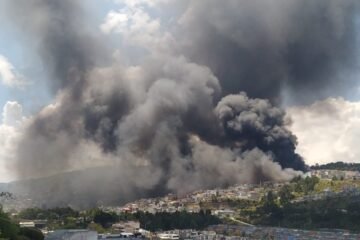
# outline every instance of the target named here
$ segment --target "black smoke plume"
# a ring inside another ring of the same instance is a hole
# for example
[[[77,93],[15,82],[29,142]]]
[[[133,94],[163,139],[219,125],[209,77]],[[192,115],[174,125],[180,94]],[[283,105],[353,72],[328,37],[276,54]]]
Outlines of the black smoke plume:
[[[32,118],[19,145],[16,167],[21,178],[38,177],[90,166],[111,166],[111,170],[104,174],[91,174],[85,178],[80,177],[67,188],[59,185],[50,189],[52,197],[48,204],[59,204],[65,201],[76,202],[63,196],[76,196],[81,185],[89,197],[88,203],[93,204],[100,200],[107,202],[125,201],[142,196],[163,194],[170,191],[182,193],[201,188],[209,188],[240,183],[252,183],[266,180],[281,181],[290,179],[306,169],[303,159],[295,153],[296,138],[287,128],[288,121],[283,110],[275,105],[281,102],[282,90],[286,87],[306,95],[323,87],[336,85],[336,76],[354,65],[355,56],[351,48],[355,43],[355,19],[356,5],[354,1],[282,1],[189,1],[184,14],[179,21],[178,31],[183,31],[183,36],[173,33],[178,39],[179,44],[171,54],[152,54],[145,56],[138,66],[126,66],[117,61],[111,62],[105,40],[89,25],[85,7],[75,0],[21,0],[8,2],[9,13],[36,46],[44,64],[47,68],[54,96],[54,102],[43,109]],[[109,190],[105,195],[104,188]]]
[[[190,58],[199,63],[209,66],[220,80],[224,94],[236,94],[240,90],[244,91],[251,97],[270,99],[274,103],[281,103],[285,88],[292,94],[292,101],[304,103],[308,103],[314,100],[330,96],[349,93],[353,85],[357,83],[358,54],[356,50],[358,45],[358,27],[359,2],[354,0],[347,0],[343,1],[331,0],[308,1],[304,0],[272,0],[268,1],[256,0],[229,0],[223,1],[212,0],[208,1],[190,1],[189,7],[181,20],[182,27],[180,31],[184,39],[185,51]]]

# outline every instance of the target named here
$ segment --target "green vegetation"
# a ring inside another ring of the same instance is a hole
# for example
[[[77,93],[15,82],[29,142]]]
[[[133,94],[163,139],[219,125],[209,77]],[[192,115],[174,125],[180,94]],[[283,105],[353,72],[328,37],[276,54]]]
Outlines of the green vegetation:
[[[218,218],[212,215],[210,211],[201,211],[198,213],[178,212],[172,213],[159,213],[153,214],[140,212],[134,215],[140,222],[141,227],[145,229],[153,231],[160,230],[185,229],[203,229],[210,225],[219,224],[222,222]]]
[[[325,164],[323,165],[316,165],[311,167],[311,169],[316,170],[326,169],[327,170],[341,170],[356,171],[360,171],[360,163],[348,163],[340,162],[340,161],[338,162]]]
[[[19,213],[17,218],[20,219],[35,220],[40,219],[47,220],[48,224],[48,228],[51,230],[60,229],[58,228],[67,229],[76,229],[83,228],[87,226],[83,215],[67,206],[66,208],[41,209],[39,208],[29,208],[24,210]]]
[[[308,177],[304,178],[298,177],[292,180],[290,185],[287,185],[291,188],[289,190],[295,193],[297,196],[302,195],[307,195],[314,191],[315,190],[315,186],[320,182],[320,179],[316,177]]]
[[[99,233],[105,233],[106,231],[107,230],[100,225],[100,224],[95,223],[91,223],[88,225],[88,229],[91,230],[95,231]]]
[[[334,195],[330,198],[305,201],[314,196],[329,196],[321,193],[339,192],[345,189],[360,188],[360,180],[346,179],[321,180],[316,177],[297,177],[285,185],[265,188],[258,190],[264,194],[260,201],[225,199],[220,196],[199,204],[202,210],[198,213],[181,212],[152,214],[144,212],[118,214],[97,208],[81,212],[73,210],[69,207],[48,209],[32,208],[21,211],[14,220],[0,209],[0,239],[43,239],[42,233],[34,229],[20,229],[16,222],[22,219],[34,220],[39,219],[46,219],[48,230],[86,228],[94,230],[100,233],[111,232],[113,224],[120,221],[139,221],[142,228],[152,231],[178,229],[203,229],[210,225],[222,223],[238,223],[242,221],[256,225],[273,226],[307,229],[332,228],[341,228],[360,232],[360,196],[354,196]],[[215,216],[211,215],[211,210],[218,209],[233,209],[235,214],[221,220]]]
[[[334,180],[321,180],[315,187],[315,192],[322,192],[326,190],[329,190],[335,192],[339,192],[347,188],[353,187],[354,188],[360,188],[360,181],[356,180],[345,179],[345,180],[338,179],[338,180],[332,179]]]
[[[300,178],[296,178],[292,182],[281,187],[276,193],[269,191],[256,206],[254,204],[254,211],[249,208],[241,213],[239,219],[257,225],[272,226],[281,227],[307,229],[317,229],[326,228],[345,229],[360,232],[360,196],[335,196],[328,198],[318,200],[302,201],[298,202],[294,201],[297,197],[301,197],[310,194],[315,194],[323,191],[324,189],[337,190],[344,188],[344,186],[358,186],[358,182],[350,180],[338,180],[334,181],[330,180],[320,180],[314,177],[304,179]]]
[[[20,236],[23,236],[20,239],[40,240],[43,240],[44,238],[44,236],[40,230],[33,228],[20,228],[19,233]]]
[[[282,187],[279,192],[279,199],[280,197],[279,203],[283,206],[288,206],[290,203],[295,197],[290,186],[288,185],[286,185]]]
[[[210,225],[221,223],[217,217],[211,215],[211,211],[201,211],[197,213],[178,212],[172,213],[157,213],[155,214],[139,212],[134,214],[124,213],[119,215],[113,212],[106,212],[98,208],[93,209],[83,212],[78,212],[70,208],[60,208],[48,209],[30,208],[19,213],[18,217],[31,220],[40,219],[46,219],[48,222],[48,228],[52,230],[61,229],[70,229],[86,228],[98,231],[99,233],[103,233],[107,231],[111,231],[112,224],[121,221],[127,221],[131,220],[140,222],[141,227],[148,230],[165,230],[190,228],[197,229],[202,229]]]
[[[18,232],[19,230],[17,225],[13,223],[7,215],[0,208],[0,238],[11,239],[16,239],[17,235],[18,237]]]
[[[56,208],[50,209],[30,208],[26,209],[20,212],[18,216],[23,219],[45,219],[50,220],[63,219],[69,217],[73,217],[75,218],[79,216],[79,212],[78,212],[68,207],[65,208]]]
[[[280,205],[273,201],[267,202],[254,213],[252,217],[252,223],[260,225],[274,226],[278,226],[291,228],[314,229],[326,228],[347,229],[354,231],[360,231],[360,200],[350,199],[346,197],[340,197],[338,198],[329,198],[321,200],[307,201],[296,203],[292,203],[285,206]]]
[[[120,216],[113,212],[105,212],[99,209],[95,209],[90,211],[90,215],[93,220],[93,222],[100,225],[104,228],[108,228],[109,227],[114,223],[120,220]]]
[[[242,199],[230,199],[230,198],[223,200],[225,199],[219,199],[215,198],[210,201],[204,202],[200,202],[200,204],[199,204],[201,209],[209,209],[213,210],[220,209],[228,209],[226,208],[242,210],[252,208],[257,204],[257,201]]]
[[[14,223],[6,213],[4,213],[2,208],[0,205],[0,239],[19,240],[43,240],[44,236],[39,230],[30,228],[21,228],[15,223]]]

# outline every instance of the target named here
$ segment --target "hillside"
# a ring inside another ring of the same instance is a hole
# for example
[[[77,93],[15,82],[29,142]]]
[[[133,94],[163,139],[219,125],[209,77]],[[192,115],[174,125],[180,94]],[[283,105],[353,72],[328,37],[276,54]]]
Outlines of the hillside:
[[[89,169],[62,173],[53,176],[35,179],[24,180],[0,184],[0,192],[8,192],[13,193],[16,198],[14,206],[28,207],[35,206],[47,208],[57,206],[70,206],[77,209],[81,209],[93,207],[100,204],[112,205],[113,204],[121,204],[142,197],[149,197],[160,193],[158,192],[154,193],[148,190],[139,188],[135,189],[128,189],[125,181],[122,176],[118,176],[118,169],[113,167],[98,167]],[[120,195],[120,191],[127,194]]]
[[[336,170],[353,171],[360,171],[360,163],[346,163],[342,162],[338,161],[340,162],[335,162],[321,165],[317,165],[311,166],[311,169],[314,170],[322,170],[320,169],[327,170]]]

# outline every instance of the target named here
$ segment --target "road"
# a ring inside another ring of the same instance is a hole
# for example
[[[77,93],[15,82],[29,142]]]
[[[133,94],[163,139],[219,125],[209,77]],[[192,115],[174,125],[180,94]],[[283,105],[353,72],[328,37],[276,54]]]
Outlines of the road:
[[[247,226],[254,226],[254,225],[241,221],[236,219],[232,217],[228,218],[233,221],[241,224]]]

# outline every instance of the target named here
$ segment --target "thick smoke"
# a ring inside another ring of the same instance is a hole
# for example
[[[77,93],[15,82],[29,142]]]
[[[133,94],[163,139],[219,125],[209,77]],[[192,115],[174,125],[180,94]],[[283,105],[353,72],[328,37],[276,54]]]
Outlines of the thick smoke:
[[[218,104],[215,111],[222,123],[225,133],[230,144],[235,144],[239,146],[243,149],[252,149],[258,147],[264,152],[268,152],[284,167],[289,167],[297,169],[305,169],[304,163],[301,157],[295,153],[296,143],[296,138],[286,127],[285,112],[278,108],[272,107],[268,100],[258,99],[249,99],[244,92],[237,95],[229,95],[223,98]]]
[[[296,138],[288,129],[284,111],[272,104],[280,102],[283,87],[305,90],[310,89],[317,90],[322,86],[335,84],[336,74],[353,66],[354,53],[350,49],[355,40],[353,2],[319,1],[314,2],[300,1],[189,1],[185,14],[181,17],[179,30],[185,33],[183,37],[179,36],[179,44],[170,54],[163,52],[148,54],[138,66],[126,66],[118,61],[109,62],[107,45],[87,23],[86,10],[77,0],[18,0],[15,4],[9,1],[9,12],[16,17],[16,23],[25,28],[27,35],[37,47],[49,74],[50,84],[56,96],[53,103],[46,107],[32,119],[19,146],[16,167],[21,178],[40,177],[87,166],[111,166],[109,171],[100,170],[85,177],[79,177],[66,188],[59,184],[49,190],[52,196],[47,203],[54,204],[74,201],[81,185],[87,197],[80,202],[92,204],[99,200],[110,201],[124,201],[141,196],[158,195],[170,191],[182,193],[201,188],[209,188],[240,183],[251,183],[269,180],[282,181],[290,179],[306,168],[302,158],[295,153]]]
[[[267,1],[257,0],[229,0],[223,1],[212,0],[208,1],[190,1],[187,10],[180,20],[180,32],[184,40],[184,50],[189,57],[200,64],[204,64],[210,67],[221,82],[224,94],[236,93],[240,90],[245,91],[251,97],[266,98],[276,103],[281,103],[281,95],[286,87],[292,95],[292,101],[307,103],[314,100],[333,94],[337,95],[346,93],[357,82],[358,54],[357,50],[358,40],[358,27],[357,20],[359,11],[359,2],[355,0],[319,0],[315,1],[297,0],[271,0]]]
[[[100,48],[98,41],[86,26],[86,20],[83,16],[87,10],[76,1],[54,1],[26,0],[15,3],[7,3],[9,14],[15,16],[13,19],[29,38],[29,42],[35,45],[38,52],[49,75],[49,84],[53,92],[58,95],[55,103],[42,110],[34,119],[27,131],[18,151],[20,164],[22,169],[21,176],[25,177],[34,176],[33,169],[37,169],[38,174],[53,173],[71,165],[70,154],[77,148],[82,134],[81,117],[83,110],[82,94],[87,85],[86,75],[95,65],[104,54],[104,47]]]

